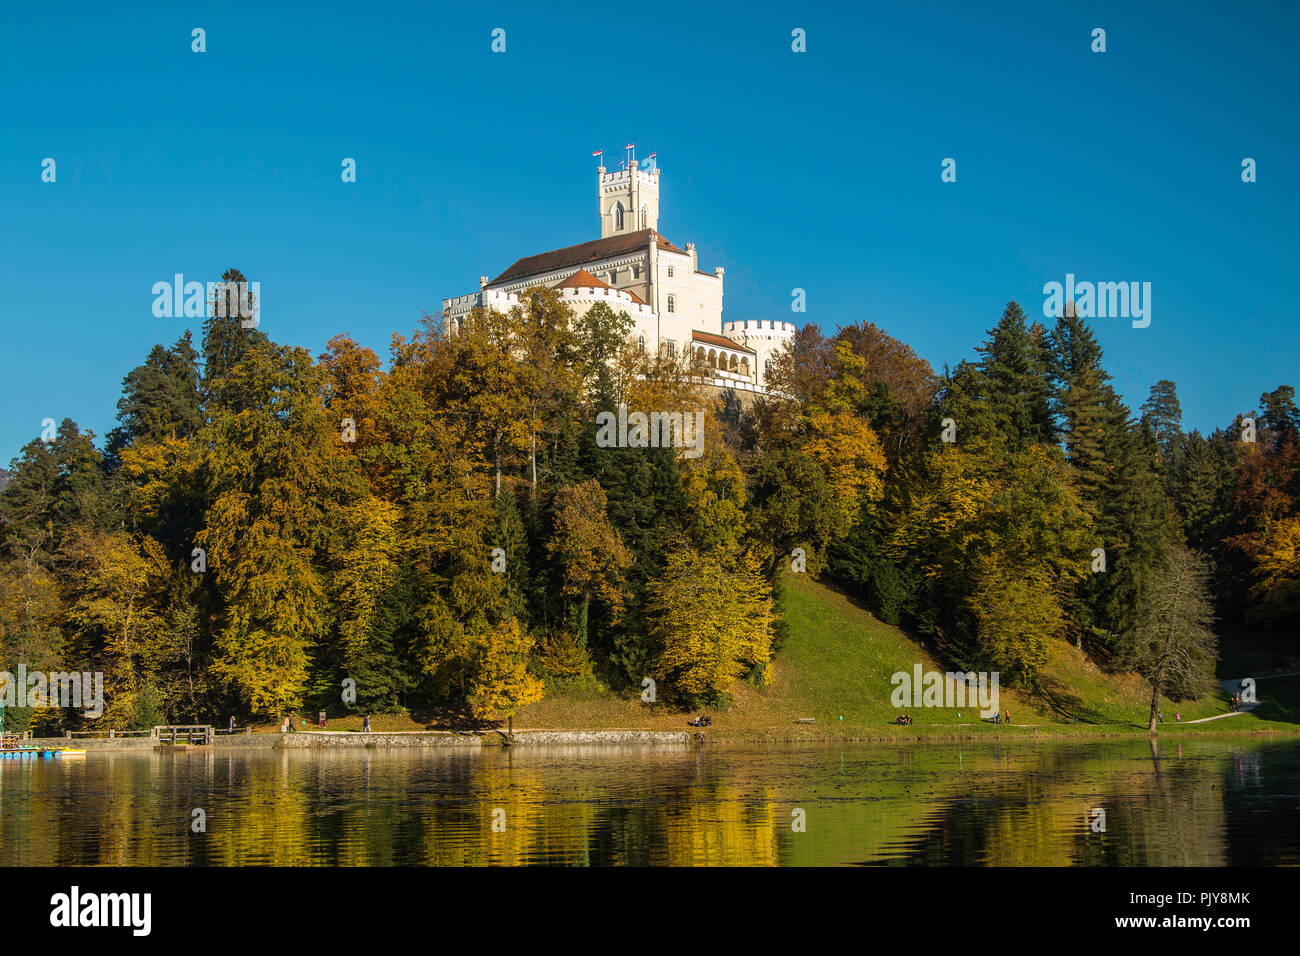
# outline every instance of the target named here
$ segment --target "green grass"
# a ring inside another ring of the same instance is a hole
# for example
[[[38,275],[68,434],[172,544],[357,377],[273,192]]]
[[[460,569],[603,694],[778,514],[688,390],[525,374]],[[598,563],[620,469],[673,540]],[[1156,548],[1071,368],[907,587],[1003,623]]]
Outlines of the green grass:
[[[900,711],[891,704],[892,674],[921,665],[923,672],[948,670],[900,629],[882,623],[843,594],[804,575],[786,575],[784,612],[790,635],[774,661],[774,682],[767,689],[739,683],[726,708],[706,711],[714,717],[710,739],[811,741],[828,739],[905,740],[1146,734],[1150,688],[1137,674],[1105,674],[1079,650],[1062,642],[1052,643],[1037,693],[1017,687],[1000,687],[1000,708],[1012,711],[1011,725],[994,725],[981,719],[975,709],[903,708],[915,721],[905,728],[892,723]],[[614,693],[594,687],[548,687],[545,699],[521,710],[514,718],[514,729],[618,729],[685,730],[688,715],[667,705],[642,705],[638,690]],[[1196,726],[1174,722],[1176,712],[1186,721],[1227,712],[1228,696],[1217,689],[1194,701],[1162,701],[1161,735],[1300,732],[1300,677],[1258,679],[1260,707],[1252,712]],[[371,723],[375,732],[423,729],[426,725],[406,717],[374,715]],[[330,719],[329,730],[360,730],[361,717]],[[815,725],[798,725],[797,718],[815,718]]]
[[[1106,675],[1079,650],[1060,642],[1051,646],[1040,693],[1002,686],[999,705],[1013,714],[1010,726],[983,722],[974,708],[906,708],[914,722],[909,728],[891,724],[900,711],[891,704],[892,674],[921,665],[923,672],[948,670],[898,628],[883,624],[843,594],[804,575],[786,575],[784,609],[791,634],[776,659],[774,682],[768,689],[739,684],[728,707],[713,713],[711,737],[745,739],[948,739],[972,736],[1068,736],[1145,733],[1150,703],[1150,688],[1137,674]],[[515,718],[515,728],[609,728],[684,729],[686,717],[680,712],[641,704],[638,695],[558,688],[550,690],[546,699],[521,711]],[[1217,690],[1194,701],[1161,701],[1165,718],[1160,733],[1232,733],[1300,730],[1300,678],[1261,680],[1259,710],[1199,726],[1174,722],[1176,712],[1186,721],[1226,712],[1228,696]],[[797,718],[815,718],[815,725],[798,725]]]

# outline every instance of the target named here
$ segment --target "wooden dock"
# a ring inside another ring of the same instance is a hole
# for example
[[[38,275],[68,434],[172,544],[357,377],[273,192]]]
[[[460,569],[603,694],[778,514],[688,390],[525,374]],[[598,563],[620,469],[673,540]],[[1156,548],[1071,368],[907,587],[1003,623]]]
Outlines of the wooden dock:
[[[155,749],[184,749],[191,746],[212,746],[215,734],[213,725],[164,725],[154,727],[151,733],[155,743]]]

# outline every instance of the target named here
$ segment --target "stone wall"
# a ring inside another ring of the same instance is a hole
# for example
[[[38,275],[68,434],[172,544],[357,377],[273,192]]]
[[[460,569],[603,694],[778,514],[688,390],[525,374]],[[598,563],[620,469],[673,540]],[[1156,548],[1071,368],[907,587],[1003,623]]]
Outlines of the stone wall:
[[[219,734],[214,737],[214,749],[362,749],[385,748],[476,748],[505,744],[502,735],[496,732],[478,733],[439,732],[373,733],[296,731],[291,733]],[[688,747],[693,743],[692,733],[685,731],[603,730],[522,730],[514,732],[513,743],[517,746],[553,746],[622,745]],[[80,749],[90,752],[150,751],[158,742],[150,737],[115,738],[57,738],[33,738],[23,742],[23,746]]]

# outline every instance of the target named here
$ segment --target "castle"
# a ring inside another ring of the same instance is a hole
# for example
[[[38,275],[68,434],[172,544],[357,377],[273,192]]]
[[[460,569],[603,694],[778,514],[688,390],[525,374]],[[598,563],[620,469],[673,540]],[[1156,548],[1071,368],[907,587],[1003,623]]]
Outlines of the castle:
[[[722,321],[724,270],[719,266],[709,273],[700,269],[695,244],[688,241],[682,249],[657,232],[661,174],[653,158],[641,167],[631,152],[624,168],[611,172],[602,165],[597,170],[597,211],[601,225],[601,238],[519,259],[494,278],[481,275],[478,292],[443,300],[443,314],[449,334],[454,334],[464,317],[480,306],[505,312],[518,303],[517,292],[538,285],[558,290],[577,316],[599,301],[628,314],[634,322],[632,335],[641,349],[676,355],[689,349],[706,372],[705,385],[759,393],[767,392],[766,380],[773,356],[786,345],[796,329],[792,323],[764,320]]]

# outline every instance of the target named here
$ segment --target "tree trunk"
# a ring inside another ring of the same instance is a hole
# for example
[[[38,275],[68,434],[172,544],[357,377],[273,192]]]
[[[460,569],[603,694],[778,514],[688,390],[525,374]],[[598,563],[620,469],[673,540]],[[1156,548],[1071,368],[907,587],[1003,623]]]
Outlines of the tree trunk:
[[[1157,733],[1160,681],[1158,676],[1152,677],[1152,699],[1149,722],[1149,733],[1153,735]]]
[[[499,441],[494,441],[495,484],[495,492],[494,497],[500,498],[501,484],[501,468],[499,446]]]

